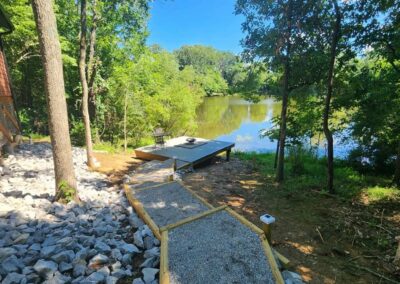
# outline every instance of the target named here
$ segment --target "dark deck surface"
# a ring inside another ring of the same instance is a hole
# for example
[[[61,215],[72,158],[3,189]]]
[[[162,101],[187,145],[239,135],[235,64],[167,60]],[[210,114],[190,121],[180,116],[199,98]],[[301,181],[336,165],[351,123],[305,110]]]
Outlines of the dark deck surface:
[[[197,137],[195,147],[187,146],[186,140],[186,136],[181,137],[175,138],[167,141],[164,147],[151,145],[135,149],[136,157],[149,160],[155,159],[164,160],[162,159],[176,158],[178,161],[178,168],[181,168],[180,164],[184,164],[186,163],[194,165],[225,151],[230,151],[231,148],[234,147],[234,143],[214,140],[209,140],[198,138]]]

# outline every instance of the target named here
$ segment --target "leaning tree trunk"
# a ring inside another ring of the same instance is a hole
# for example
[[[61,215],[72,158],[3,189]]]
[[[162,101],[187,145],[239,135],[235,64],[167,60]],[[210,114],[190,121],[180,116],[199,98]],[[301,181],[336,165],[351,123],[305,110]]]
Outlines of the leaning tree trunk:
[[[399,189],[400,187],[400,142],[399,142],[397,150],[397,155],[396,159],[395,172],[393,182]]]
[[[52,1],[44,0],[33,0],[32,5],[38,32],[45,78],[45,87],[49,121],[50,135],[52,146],[56,186],[56,200],[72,198],[79,202],[76,190],[76,182],[73,165],[71,144],[69,132],[68,118],[63,73],[63,69],[60,44],[57,29],[56,20],[52,5]]]
[[[337,49],[337,45],[340,38],[340,34],[341,18],[340,9],[338,5],[337,0],[333,0],[335,11],[335,15],[336,19],[333,31],[331,46],[331,50],[329,66],[327,81],[327,93],[325,98],[325,102],[323,118],[323,128],[327,143],[327,188],[330,193],[334,195],[335,191],[333,186],[334,172],[334,167],[333,163],[334,159],[333,138],[332,133],[329,127],[330,105],[333,92],[334,78],[334,68],[336,57]]]
[[[91,131],[90,120],[88,106],[88,86],[86,74],[86,31],[87,27],[86,22],[86,0],[81,0],[81,26],[80,47],[79,70],[81,83],[82,87],[82,112],[83,120],[85,131],[85,137],[87,156],[87,164],[89,168],[94,166],[93,159]]]

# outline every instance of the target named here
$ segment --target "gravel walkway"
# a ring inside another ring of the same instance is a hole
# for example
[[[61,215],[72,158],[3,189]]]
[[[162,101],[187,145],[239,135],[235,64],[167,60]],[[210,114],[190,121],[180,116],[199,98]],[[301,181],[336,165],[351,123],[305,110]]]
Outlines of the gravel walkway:
[[[147,212],[156,224],[160,227],[175,223],[188,217],[196,215],[205,211],[210,210],[203,203],[192,195],[192,194],[182,187],[182,185],[176,182],[168,183],[155,188],[140,190],[134,192],[136,198],[140,201]]]
[[[159,242],[133,211],[121,190],[108,184],[106,176],[87,170],[85,162],[85,150],[78,148],[73,149],[74,166],[78,182],[79,195],[83,203],[77,204],[72,202],[67,205],[51,202],[54,196],[54,175],[51,144],[41,143],[32,145],[26,144],[5,160],[5,165],[0,167],[0,279],[1,283],[114,283],[123,278],[132,280],[136,278],[134,283],[157,283],[156,276],[158,272],[159,256]]]
[[[168,249],[170,280],[170,284],[187,283],[196,284],[207,283],[275,283],[269,264],[258,236],[224,210],[219,212],[181,226],[169,231],[169,240]]]

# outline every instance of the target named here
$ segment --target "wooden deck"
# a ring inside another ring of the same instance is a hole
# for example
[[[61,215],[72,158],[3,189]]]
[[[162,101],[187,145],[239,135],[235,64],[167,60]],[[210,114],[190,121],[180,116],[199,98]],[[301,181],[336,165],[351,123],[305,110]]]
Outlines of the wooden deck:
[[[156,145],[147,146],[135,149],[136,157],[145,160],[158,160],[177,159],[177,169],[190,166],[194,166],[223,152],[226,152],[228,161],[231,150],[235,145],[234,143],[214,140],[209,140],[200,138],[196,138],[196,141],[192,146],[186,142],[187,136],[182,136],[166,141],[165,146],[154,146]]]

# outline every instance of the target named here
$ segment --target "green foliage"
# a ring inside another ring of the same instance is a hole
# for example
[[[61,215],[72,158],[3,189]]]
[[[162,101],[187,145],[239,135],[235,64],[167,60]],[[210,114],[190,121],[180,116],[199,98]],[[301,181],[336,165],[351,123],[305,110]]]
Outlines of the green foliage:
[[[75,200],[77,193],[76,194],[76,189],[71,187],[66,181],[61,181],[58,185],[58,187],[55,198],[58,201],[64,203],[68,203]]]
[[[143,137],[149,137],[155,128],[161,127],[173,136],[193,131],[196,126],[195,117],[196,108],[200,103],[204,93],[201,83],[197,78],[194,69],[189,67],[180,71],[178,63],[173,55],[163,50],[159,49],[155,51],[147,50],[135,61],[127,61],[122,65],[115,66],[110,84],[110,94],[109,98],[113,103],[107,103],[108,107],[107,114],[113,121],[113,135],[117,139],[123,138],[123,128],[125,100],[127,100],[127,120],[128,136],[132,145],[139,145]]]
[[[350,200],[363,194],[371,198],[370,201],[377,201],[391,199],[400,200],[400,193],[397,189],[393,189],[390,185],[390,180],[380,177],[364,175],[347,166],[343,161],[335,160],[335,186],[337,190],[337,194],[341,197]],[[294,174],[289,174],[298,166],[298,162],[295,157],[288,158],[286,162],[288,166],[286,170],[288,174],[287,179],[282,186],[286,191],[294,192],[301,191],[306,192],[311,190],[318,191],[324,191],[325,180],[326,180],[325,158],[317,158],[312,154],[303,149],[298,151],[296,155],[301,157],[301,172]],[[273,182],[274,176],[274,161],[275,155],[271,153],[248,153],[235,152],[235,155],[241,159],[254,163],[256,167],[269,181]]]
[[[351,82],[346,86],[345,95],[346,100],[339,102],[347,108],[353,108],[350,119],[351,123],[351,135],[358,143],[358,147],[351,152],[349,161],[356,167],[361,170],[383,174],[393,174],[394,170],[395,157],[398,155],[398,147],[400,139],[400,117],[399,113],[400,105],[400,91],[399,87],[400,79],[400,73],[395,70],[391,64],[381,57],[376,57],[372,53],[370,56],[359,62],[354,70],[346,76],[351,76]]]
[[[72,143],[77,146],[84,146],[85,144],[85,131],[83,123],[80,119],[79,121],[72,121],[71,126],[70,135]]]
[[[306,159],[310,157],[310,153],[301,145],[293,145],[295,146],[288,147],[288,161],[290,164],[290,170],[292,175],[301,175],[305,173],[306,172],[305,165]]]
[[[369,187],[366,189],[366,193],[369,199],[369,200],[373,201],[384,200],[391,200],[400,199],[400,192],[398,189],[394,188],[390,188],[379,186],[372,186],[374,187]]]
[[[197,76],[201,84],[207,95],[214,95],[232,93],[253,94],[258,92],[265,83],[264,72],[258,68],[256,72],[252,72],[251,65],[246,66],[237,56],[229,52],[218,51],[212,47],[197,45],[191,46],[183,46],[173,52],[179,63],[180,69],[191,67],[195,70]]]

